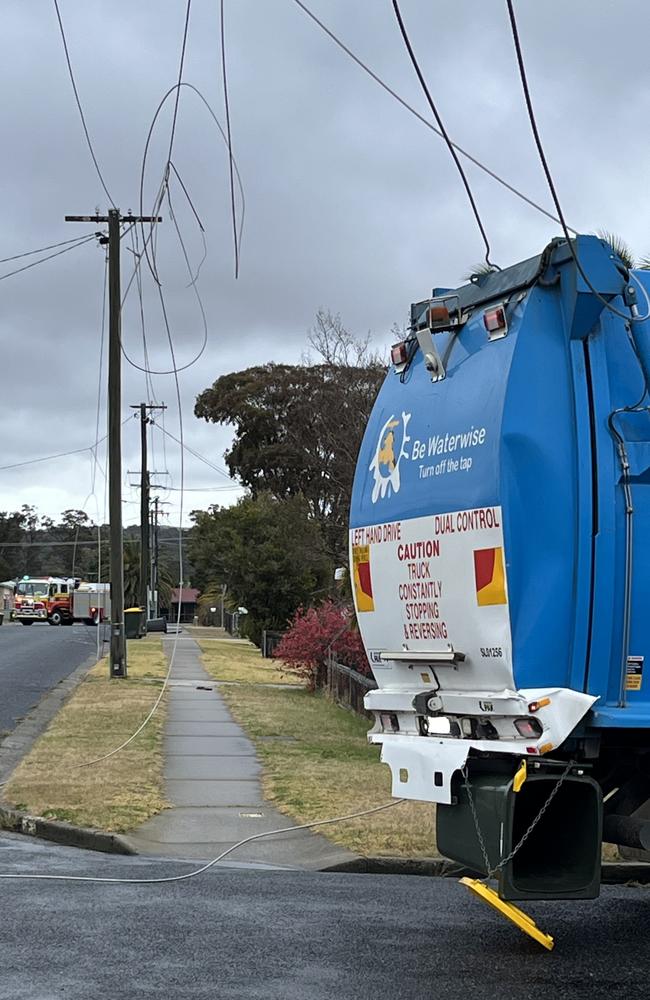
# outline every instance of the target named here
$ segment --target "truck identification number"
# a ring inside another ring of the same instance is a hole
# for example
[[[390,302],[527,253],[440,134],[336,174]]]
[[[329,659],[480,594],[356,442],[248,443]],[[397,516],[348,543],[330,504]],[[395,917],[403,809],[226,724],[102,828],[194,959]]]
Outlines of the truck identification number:
[[[484,658],[502,658],[503,654],[501,647],[480,647],[481,656]]]

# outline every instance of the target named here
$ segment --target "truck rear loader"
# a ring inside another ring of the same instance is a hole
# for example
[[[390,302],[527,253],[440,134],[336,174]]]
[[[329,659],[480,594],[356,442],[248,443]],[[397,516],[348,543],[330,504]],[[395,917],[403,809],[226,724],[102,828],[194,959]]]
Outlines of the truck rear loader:
[[[369,736],[391,770],[393,796],[435,803],[438,850],[475,872],[495,877],[502,900],[592,898],[599,893],[602,842],[650,850],[650,667],[644,667],[650,652],[650,421],[647,390],[650,367],[650,272],[630,271],[605,240],[581,236],[572,241],[554,240],[540,255],[503,270],[477,276],[458,289],[434,288],[431,297],[412,305],[409,335],[392,349],[392,362],[368,423],[357,463],[350,518],[350,560],[357,617],[378,687],[364,701],[376,720]]]

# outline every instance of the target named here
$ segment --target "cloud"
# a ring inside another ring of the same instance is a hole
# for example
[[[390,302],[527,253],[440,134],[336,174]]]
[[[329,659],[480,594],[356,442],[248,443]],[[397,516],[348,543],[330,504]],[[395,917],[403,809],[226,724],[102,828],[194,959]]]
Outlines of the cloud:
[[[206,228],[208,249],[199,284],[208,317],[209,344],[199,362],[180,376],[185,439],[220,465],[230,432],[194,419],[193,398],[222,373],[271,360],[299,360],[318,306],[338,311],[351,328],[386,343],[392,322],[404,322],[411,301],[424,297],[433,285],[454,285],[482,254],[481,241],[445,144],[382,91],[317,29],[291,0],[240,0],[226,4],[233,143],[246,189],[247,211],[239,282],[234,282],[227,161],[222,140],[200,101],[188,91],[181,93],[174,159]],[[597,18],[588,0],[567,4],[520,5],[521,32],[540,126],[568,220],[586,231],[604,226],[625,236],[639,253],[648,252],[648,223],[642,200],[646,169],[638,134],[650,100],[650,75],[644,49],[649,12],[641,0],[599,6]],[[0,283],[0,350],[2,381],[2,464],[90,445],[95,437],[104,253],[92,243]],[[94,229],[64,223],[63,216],[107,207],[85,145],[52,8],[11,0],[3,14],[3,127],[1,257]],[[110,190],[122,210],[138,211],[141,160],[147,129],[160,98],[176,80],[184,10],[178,0],[135,4],[130,0],[60,0],[69,46],[93,142]],[[404,0],[404,14],[425,73],[453,138],[534,198],[551,207],[524,112],[504,4],[466,1],[433,5]],[[424,115],[428,112],[387,3],[310,0],[316,13]],[[499,263],[506,264],[538,252],[558,228],[471,166],[468,172]],[[89,453],[0,474],[0,509],[31,503],[48,515],[83,503],[90,489],[91,467]],[[202,323],[167,207],[163,205],[157,256],[179,364],[191,359],[202,342]],[[185,78],[198,85],[223,119],[217,4],[193,0]],[[144,266],[145,310],[151,364],[168,369],[169,352],[154,280]],[[168,102],[152,140],[143,206],[149,211],[163,170],[173,102]],[[128,354],[143,362],[139,311],[134,288],[123,311],[123,339]],[[193,264],[204,252],[194,217],[177,184],[173,200]],[[155,462],[179,485],[180,463],[177,445],[154,429]],[[166,426],[178,436],[179,419],[172,377],[154,377],[155,396],[167,403]],[[144,375],[124,364],[123,408],[149,397]],[[221,485],[218,475],[187,454],[186,481],[190,487]],[[124,469],[138,468],[139,430],[134,420],[124,430]],[[225,498],[227,493],[190,493],[184,511]],[[105,428],[105,358],[100,398],[100,427]],[[124,239],[123,285],[134,265]],[[170,519],[179,516],[179,494],[170,493]],[[125,521],[137,521],[137,503],[125,503]],[[125,501],[138,496],[125,486]]]

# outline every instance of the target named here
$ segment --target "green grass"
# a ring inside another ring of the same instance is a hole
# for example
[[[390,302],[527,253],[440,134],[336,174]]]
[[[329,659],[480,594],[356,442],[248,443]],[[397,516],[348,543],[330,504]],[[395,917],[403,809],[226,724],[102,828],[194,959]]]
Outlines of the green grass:
[[[132,829],[164,808],[163,781],[162,729],[164,720],[164,702],[146,727],[128,747],[106,761],[80,768],[79,764],[109,752],[121,744],[137,729],[153,706],[167,669],[161,639],[129,640],[127,655],[129,676],[125,679],[109,678],[107,660],[102,660],[89,673],[12,775],[4,791],[4,800],[33,814],[116,832]]]

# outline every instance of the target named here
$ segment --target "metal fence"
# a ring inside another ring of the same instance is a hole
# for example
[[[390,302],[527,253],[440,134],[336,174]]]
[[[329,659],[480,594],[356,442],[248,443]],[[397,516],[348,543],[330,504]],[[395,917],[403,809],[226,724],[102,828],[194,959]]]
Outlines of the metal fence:
[[[283,632],[270,630],[263,630],[262,635],[261,651],[262,657],[267,658],[272,657],[275,650],[282,638],[284,634]]]
[[[239,637],[239,621],[240,617],[239,613],[233,613],[226,611],[224,613],[224,628],[232,637]]]
[[[330,656],[327,663],[327,671],[325,689],[331,698],[338,704],[351,709],[358,714],[372,719],[374,714],[365,710],[363,702],[364,695],[370,690],[376,689],[377,685],[373,678],[365,676],[356,671],[337,662]]]

